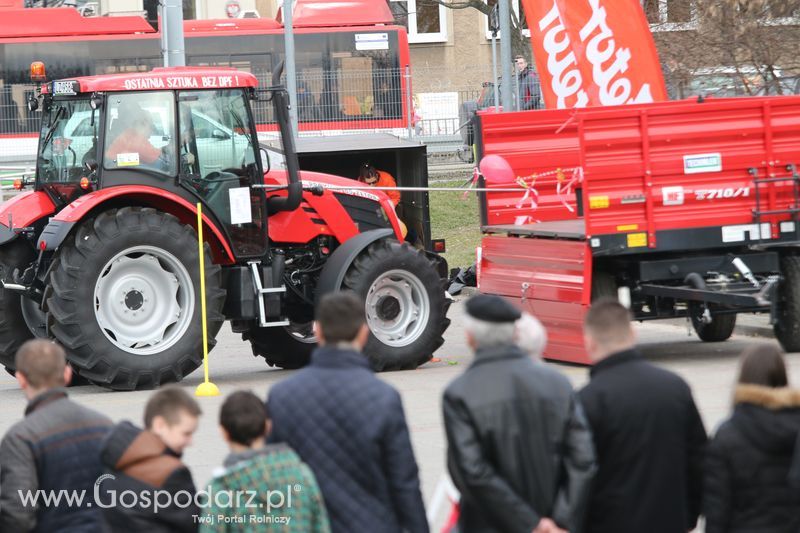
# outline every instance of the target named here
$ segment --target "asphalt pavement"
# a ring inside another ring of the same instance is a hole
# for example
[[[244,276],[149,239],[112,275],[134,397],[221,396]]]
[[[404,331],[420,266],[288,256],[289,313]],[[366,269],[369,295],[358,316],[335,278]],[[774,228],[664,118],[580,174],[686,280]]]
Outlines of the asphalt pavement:
[[[451,307],[452,324],[446,334],[446,342],[436,355],[440,359],[416,370],[384,373],[379,376],[401,391],[420,472],[425,501],[429,502],[445,470],[446,443],[440,411],[441,394],[448,383],[467,368],[473,358],[463,340],[463,297]],[[701,343],[679,320],[668,323],[652,322],[636,326],[643,352],[654,362],[683,376],[691,386],[708,431],[712,430],[729,413],[733,386],[737,369],[737,356],[749,342],[776,342],[768,338],[737,335],[724,343]],[[250,347],[225,326],[218,336],[218,344],[210,354],[210,376],[224,395],[239,389],[249,389],[264,398],[273,384],[288,376],[291,372],[268,367],[264,361],[251,355]],[[192,470],[196,483],[203,487],[228,452],[218,430],[217,417],[223,397],[199,398],[204,413],[192,446],[185,455],[185,460]],[[76,401],[102,412],[116,421],[128,419],[140,424],[143,407],[151,392],[112,392],[93,386],[70,387],[70,394]],[[4,433],[16,421],[22,417],[26,402],[14,379],[0,371],[0,432]],[[577,388],[588,380],[587,368],[576,365],[549,363],[567,375]],[[800,383],[800,354],[790,354],[787,359],[793,383]],[[181,382],[191,393],[204,378],[201,368]],[[762,334],[769,334],[765,319],[757,316],[755,321]]]

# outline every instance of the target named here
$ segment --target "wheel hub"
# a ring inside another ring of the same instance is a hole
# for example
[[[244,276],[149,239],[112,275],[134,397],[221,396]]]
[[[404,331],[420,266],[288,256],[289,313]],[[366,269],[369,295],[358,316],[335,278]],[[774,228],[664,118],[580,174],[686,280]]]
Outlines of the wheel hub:
[[[430,314],[430,302],[426,289],[417,276],[405,270],[396,269],[383,273],[370,285],[365,302],[365,310],[367,323],[373,335],[386,345],[397,347],[407,346],[419,338],[425,330]]]
[[[144,302],[144,298],[141,292],[134,289],[126,294],[124,302],[128,309],[132,311],[136,311],[141,309]]]
[[[189,274],[185,267],[174,255],[160,248],[149,246],[137,246],[121,252],[106,263],[97,280],[94,293],[95,313],[99,326],[110,341],[123,350],[138,355],[148,355],[162,352],[176,343],[186,331],[194,311],[194,287]]]

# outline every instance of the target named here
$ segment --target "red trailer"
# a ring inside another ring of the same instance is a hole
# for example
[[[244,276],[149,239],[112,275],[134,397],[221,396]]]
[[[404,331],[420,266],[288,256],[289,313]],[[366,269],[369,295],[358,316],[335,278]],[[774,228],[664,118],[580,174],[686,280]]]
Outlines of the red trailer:
[[[733,333],[737,313],[770,313],[776,336],[787,351],[800,351],[800,229],[799,223],[800,96],[677,101],[616,107],[479,114],[478,122],[483,175],[486,188],[503,188],[506,192],[488,192],[481,197],[482,238],[478,264],[478,286],[481,292],[502,295],[539,317],[548,328],[550,340],[545,356],[550,359],[589,363],[583,347],[581,321],[594,298],[613,295],[629,305],[636,320],[688,317],[702,341],[723,341]],[[525,188],[524,194],[508,191],[510,182]]]

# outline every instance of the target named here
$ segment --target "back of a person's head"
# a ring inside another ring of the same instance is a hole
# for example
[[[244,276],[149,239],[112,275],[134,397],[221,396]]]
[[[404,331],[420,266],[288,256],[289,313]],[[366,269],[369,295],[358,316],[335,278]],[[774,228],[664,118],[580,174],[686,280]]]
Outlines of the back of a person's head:
[[[62,347],[52,341],[43,339],[33,339],[24,343],[16,353],[15,362],[16,371],[22,374],[33,389],[41,389],[61,387],[65,385],[64,378],[66,364],[66,356]]]
[[[740,370],[738,383],[764,386],[769,387],[784,387],[788,385],[788,379],[782,351],[777,346],[769,344],[759,344],[748,347],[744,350],[741,356]]]
[[[535,317],[528,313],[522,313],[521,317],[516,323],[516,333],[517,343],[522,350],[532,357],[537,358],[541,358],[547,343],[547,333],[541,322]]]
[[[257,439],[264,436],[266,432],[267,412],[264,402],[250,391],[236,391],[227,397],[220,410],[219,423],[227,433],[231,441],[248,447]]]
[[[167,385],[153,393],[145,406],[144,417],[145,428],[152,429],[154,419],[160,416],[166,421],[168,425],[172,426],[178,423],[182,414],[197,418],[202,414],[199,404],[187,393],[183,389],[176,385]]]
[[[346,343],[354,341],[365,321],[364,303],[351,291],[339,291],[323,296],[316,310],[316,320],[323,336],[325,344],[334,345],[338,343]]]
[[[584,327],[586,334],[590,336],[601,350],[608,352],[634,344],[635,339],[631,323],[631,315],[628,309],[616,300],[607,298],[603,298],[593,303],[584,319]]]

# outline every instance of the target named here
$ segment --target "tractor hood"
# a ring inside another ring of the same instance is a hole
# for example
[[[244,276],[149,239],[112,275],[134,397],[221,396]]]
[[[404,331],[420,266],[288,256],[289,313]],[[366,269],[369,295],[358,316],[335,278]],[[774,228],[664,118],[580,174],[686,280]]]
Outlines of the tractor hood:
[[[305,191],[315,186],[320,186],[324,189],[336,188],[336,192],[368,199],[381,203],[383,206],[386,201],[391,207],[391,203],[387,195],[383,191],[377,190],[373,190],[354,189],[351,187],[362,187],[365,185],[355,180],[323,173],[308,171],[300,171],[300,177]],[[276,170],[271,171],[265,175],[264,181],[267,186],[282,186],[287,184],[287,174],[285,170]]]

